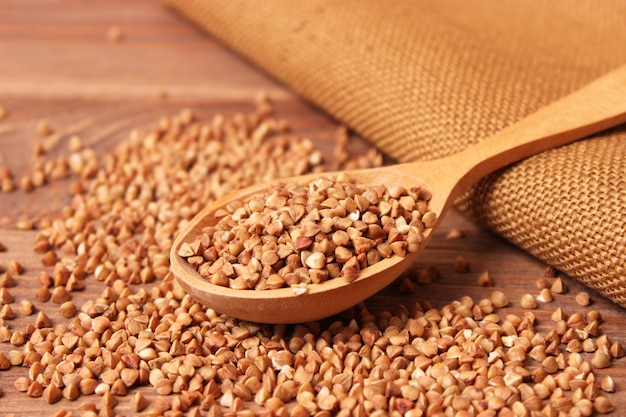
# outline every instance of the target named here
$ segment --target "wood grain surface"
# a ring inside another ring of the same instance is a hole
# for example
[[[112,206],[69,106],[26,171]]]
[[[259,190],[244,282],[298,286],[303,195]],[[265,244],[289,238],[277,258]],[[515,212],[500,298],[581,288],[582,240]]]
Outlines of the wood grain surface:
[[[255,95],[264,90],[275,103],[277,114],[289,121],[294,131],[311,138],[330,160],[338,124],[201,32],[153,0],[0,0],[0,105],[8,113],[0,121],[0,167],[9,168],[18,178],[31,172],[38,158],[34,153],[36,142],[42,142],[50,159],[66,154],[69,137],[76,134],[103,155],[129,136],[130,129],[155,125],[161,116],[174,114],[183,108],[192,108],[201,120],[217,113],[231,114],[252,109]],[[536,280],[544,275],[545,265],[452,210],[417,264],[421,266],[435,265],[441,272],[441,278],[430,284],[419,286],[415,294],[402,294],[390,287],[366,302],[372,308],[392,311],[397,304],[426,300],[439,307],[468,294],[478,301],[492,290],[477,286],[477,277],[486,270],[494,277],[495,289],[503,290],[512,302],[505,312],[521,313],[520,297],[527,293],[538,295]],[[15,311],[21,299],[35,300],[36,274],[44,268],[32,248],[36,231],[17,230],[16,223],[20,220],[53,216],[69,203],[68,181],[59,181],[31,192],[0,193],[0,241],[7,249],[0,252],[0,269],[15,259],[24,265],[26,271],[16,278],[18,285],[12,289]],[[541,330],[551,329],[550,313],[560,306],[566,312],[598,310],[604,318],[601,328],[611,339],[625,341],[626,311],[564,275],[569,292],[534,310]],[[30,398],[14,389],[15,378],[28,375],[28,368],[14,367],[0,372],[0,416],[50,416],[62,409],[76,410],[82,401],[95,401],[87,396],[73,402],[64,399],[51,406],[40,398]],[[626,359],[619,359],[608,369],[596,371],[599,376],[612,375],[618,386],[618,394],[607,394],[616,407],[615,415],[626,414],[626,398],[619,393],[626,389]],[[73,299],[78,305],[100,294],[104,284],[88,279],[85,291],[74,293]],[[56,304],[35,302],[35,308],[48,314],[55,324],[63,321]],[[17,315],[7,322],[12,329],[24,329],[35,317]],[[461,274],[454,271],[454,260],[458,255],[470,260],[471,270]],[[593,304],[581,308],[573,298],[579,291],[589,291]],[[37,133],[37,124],[45,119],[54,131],[44,141]],[[121,415],[131,415],[128,396],[122,398],[115,410]],[[121,30],[122,38],[115,42],[108,34],[114,25]],[[447,233],[454,229],[462,230],[464,238],[448,240]],[[370,147],[364,140],[358,140],[352,146],[356,153]],[[0,352],[7,353],[16,347],[0,341]],[[148,397],[155,396],[150,387],[141,387]]]

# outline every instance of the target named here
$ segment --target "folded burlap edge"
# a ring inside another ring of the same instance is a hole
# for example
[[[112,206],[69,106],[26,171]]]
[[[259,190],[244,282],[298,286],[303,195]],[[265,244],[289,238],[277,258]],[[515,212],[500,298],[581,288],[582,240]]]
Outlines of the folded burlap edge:
[[[463,149],[626,61],[626,27],[616,32],[615,19],[606,4],[599,8],[588,2],[546,7],[531,17],[540,21],[530,30],[522,15],[530,13],[521,2],[504,10],[497,2],[481,1],[464,10],[461,1],[397,3],[383,10],[373,1],[345,2],[312,1],[297,5],[282,1],[255,3],[240,1],[168,0],[164,2],[217,38],[401,162],[435,158]],[[542,153],[488,176],[462,195],[456,206],[490,229],[550,265],[576,279],[626,308],[626,182],[626,129],[619,128],[570,145]],[[604,37],[608,31],[614,36],[607,46]]]

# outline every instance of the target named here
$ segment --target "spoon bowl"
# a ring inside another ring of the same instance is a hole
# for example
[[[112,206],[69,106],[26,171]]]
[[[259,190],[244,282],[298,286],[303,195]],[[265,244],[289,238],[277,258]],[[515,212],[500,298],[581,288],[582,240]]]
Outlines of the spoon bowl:
[[[178,255],[178,249],[184,241],[193,241],[199,236],[204,228],[218,223],[214,213],[231,201],[244,199],[276,184],[282,184],[285,180],[249,187],[226,196],[207,207],[192,220],[179,235],[171,254],[171,261],[174,274],[184,289],[196,299],[216,310],[247,321],[281,323],[298,323],[321,319],[343,311],[369,297],[392,282],[417,259],[419,252],[409,253],[404,257],[396,256],[384,259],[367,268],[351,283],[341,278],[331,279],[319,284],[308,284],[304,295],[290,288],[263,290],[239,290],[212,284],[204,278],[184,259]],[[358,183],[388,183],[387,180],[393,180],[395,184],[430,189],[425,181],[403,172],[404,165],[394,165],[383,169],[370,169],[350,171],[350,177]],[[312,181],[319,178],[321,174],[311,174],[297,178],[298,182]],[[431,229],[425,229],[422,245],[431,237]],[[336,178],[341,172],[323,173],[326,178]]]
[[[241,290],[210,284],[178,253],[182,243],[195,241],[205,227],[217,224],[215,212],[230,202],[243,199],[280,183],[295,181],[299,183],[311,182],[321,177],[336,178],[341,172],[308,175],[289,180],[275,181],[269,184],[261,184],[237,191],[212,203],[191,220],[178,235],[171,250],[170,257],[173,274],[184,289],[197,300],[219,312],[244,320],[269,323],[298,323],[321,319],[340,312],[368,298],[392,282],[415,261],[459,193],[484,176],[508,165],[538,153],[579,139],[626,122],[626,65],[600,78],[572,94],[545,107],[487,139],[460,152],[438,160],[394,165],[381,168],[350,171],[349,176],[355,183],[395,185],[407,187],[420,187],[433,193],[428,209],[438,215],[435,226],[426,230],[418,251],[409,253],[404,257],[395,256],[384,259],[362,270],[357,278],[351,282],[338,278],[296,289],[286,288],[263,290]]]

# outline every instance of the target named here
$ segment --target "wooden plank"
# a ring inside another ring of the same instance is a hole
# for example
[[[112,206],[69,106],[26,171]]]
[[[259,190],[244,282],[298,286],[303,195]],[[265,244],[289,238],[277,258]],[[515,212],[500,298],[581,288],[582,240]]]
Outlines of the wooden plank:
[[[266,90],[276,99],[287,97],[287,91],[216,42],[204,36],[174,14],[154,1],[114,1],[107,3],[76,0],[50,0],[43,4],[35,1],[3,0],[1,4],[0,31],[0,97],[15,96],[116,98],[156,98],[164,94],[172,98],[219,99],[248,98],[260,90]],[[109,40],[108,33],[112,27],[118,27],[124,36],[120,41]]]

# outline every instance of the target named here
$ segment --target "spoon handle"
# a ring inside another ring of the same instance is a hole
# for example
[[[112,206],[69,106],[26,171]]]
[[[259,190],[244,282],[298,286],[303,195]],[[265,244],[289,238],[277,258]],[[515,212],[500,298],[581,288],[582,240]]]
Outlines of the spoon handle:
[[[454,179],[457,190],[465,189],[483,177],[503,167],[548,149],[563,145],[626,122],[626,64],[565,97],[552,103],[492,136],[460,152],[440,160],[449,162],[462,177]]]

